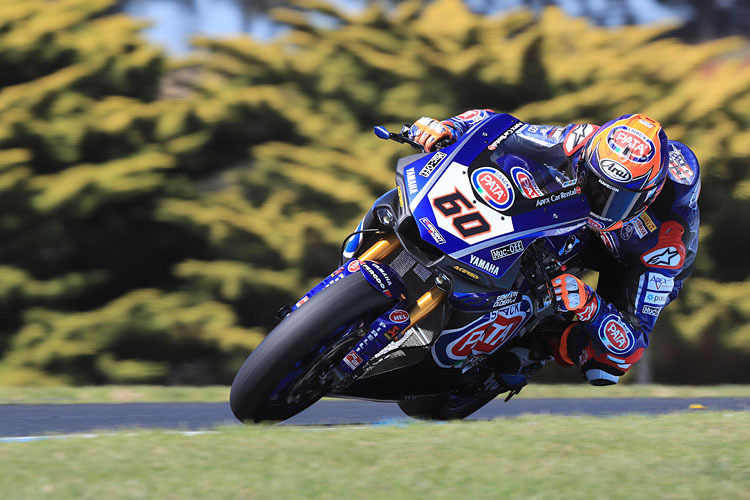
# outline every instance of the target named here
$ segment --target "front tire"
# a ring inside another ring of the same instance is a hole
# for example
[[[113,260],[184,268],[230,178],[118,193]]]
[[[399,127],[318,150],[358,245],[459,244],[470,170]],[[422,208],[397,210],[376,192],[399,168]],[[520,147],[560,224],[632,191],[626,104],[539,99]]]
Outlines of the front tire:
[[[344,278],[314,296],[305,304],[290,314],[275,328],[268,335],[245,361],[233,381],[230,393],[230,406],[235,416],[241,421],[285,420],[305,409],[323,396],[326,391],[308,395],[301,401],[287,402],[283,397],[274,401],[270,400],[273,395],[279,392],[282,381],[287,388],[306,374],[305,368],[314,363],[315,349],[341,327],[349,324],[371,311],[381,312],[390,305],[391,300],[373,288],[359,272]],[[297,371],[292,380],[285,380]]]

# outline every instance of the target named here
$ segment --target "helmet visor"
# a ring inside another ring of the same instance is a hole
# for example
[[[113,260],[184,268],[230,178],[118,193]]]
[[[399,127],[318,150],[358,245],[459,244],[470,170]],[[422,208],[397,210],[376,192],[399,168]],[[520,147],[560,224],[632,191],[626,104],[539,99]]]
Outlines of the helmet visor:
[[[607,227],[620,221],[625,222],[639,215],[646,208],[654,190],[639,192],[617,186],[599,177],[593,170],[589,168],[584,185],[584,191],[590,203],[592,217],[606,223]]]

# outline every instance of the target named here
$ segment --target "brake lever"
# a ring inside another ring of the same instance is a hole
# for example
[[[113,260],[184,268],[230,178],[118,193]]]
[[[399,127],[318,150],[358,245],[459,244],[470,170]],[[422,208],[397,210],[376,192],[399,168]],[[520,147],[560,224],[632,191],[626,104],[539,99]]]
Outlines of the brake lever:
[[[413,140],[408,137],[409,125],[403,125],[401,129],[400,133],[389,132],[384,126],[375,126],[374,131],[375,135],[380,138],[386,140],[392,140],[396,142],[409,145],[422,152],[425,152],[424,147],[419,143]]]
[[[445,138],[447,139],[442,139],[435,144],[434,149],[436,151],[440,150],[449,146],[453,143],[453,141],[449,139]]]

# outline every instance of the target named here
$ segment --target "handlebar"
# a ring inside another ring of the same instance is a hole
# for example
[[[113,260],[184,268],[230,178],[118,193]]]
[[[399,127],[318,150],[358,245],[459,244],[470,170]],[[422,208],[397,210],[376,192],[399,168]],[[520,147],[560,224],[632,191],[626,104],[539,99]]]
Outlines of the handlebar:
[[[399,133],[390,132],[384,126],[375,126],[374,131],[375,135],[380,138],[386,140],[392,140],[396,142],[409,145],[422,152],[426,152],[423,146],[419,143],[413,140],[408,137],[408,132],[410,128],[408,125],[403,125]],[[447,139],[442,139],[436,143],[434,150],[438,150],[448,146],[451,142]]]

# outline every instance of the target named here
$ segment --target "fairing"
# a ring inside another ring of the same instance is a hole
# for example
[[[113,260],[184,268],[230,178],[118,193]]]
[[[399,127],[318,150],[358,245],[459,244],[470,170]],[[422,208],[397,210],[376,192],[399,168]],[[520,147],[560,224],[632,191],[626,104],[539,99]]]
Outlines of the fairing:
[[[567,237],[585,224],[590,209],[578,184],[562,186],[547,166],[532,159],[499,153],[498,148],[518,127],[519,122],[508,114],[497,114],[473,129],[452,146],[431,154],[413,156],[401,161],[397,169],[397,180],[403,196],[404,212],[402,218],[412,216],[423,240],[436,247],[441,257],[430,262],[468,279],[499,290],[507,290],[515,281],[520,255],[529,244],[541,237]]]

